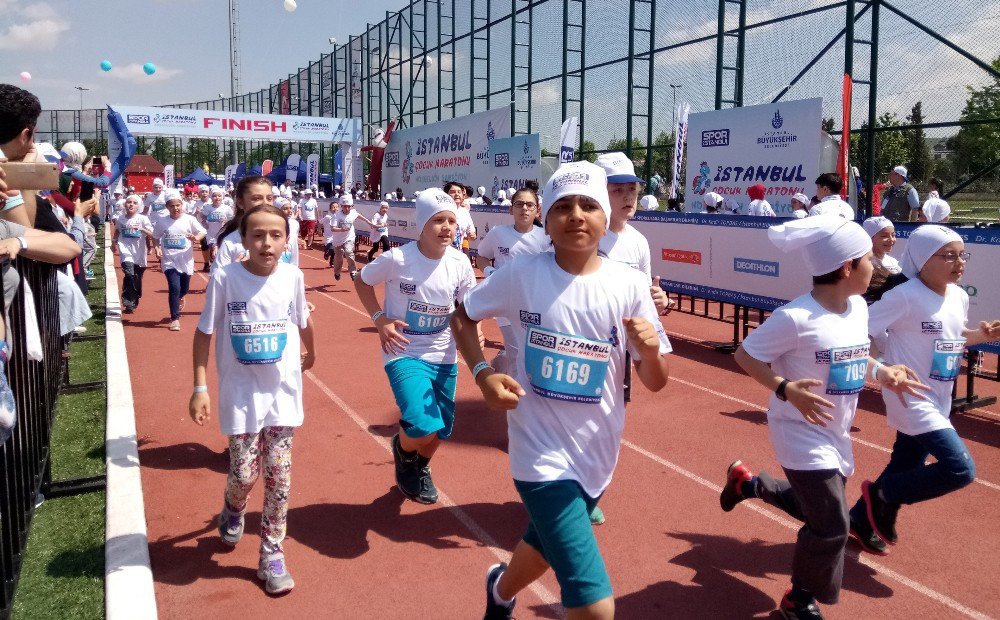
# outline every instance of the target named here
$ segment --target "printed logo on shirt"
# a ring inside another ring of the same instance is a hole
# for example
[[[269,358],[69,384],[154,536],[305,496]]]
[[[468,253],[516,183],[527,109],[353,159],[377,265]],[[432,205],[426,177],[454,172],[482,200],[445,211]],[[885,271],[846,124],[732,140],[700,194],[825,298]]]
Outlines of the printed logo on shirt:
[[[498,254],[502,256],[509,256],[510,248],[504,247],[498,247],[497,250],[498,250]]]
[[[921,329],[922,333],[927,334],[938,334],[942,333],[943,329],[943,325],[941,321],[925,321],[921,323]]]
[[[831,354],[830,350],[823,350],[819,351],[815,351],[815,363],[820,364],[829,364],[831,360]]]
[[[229,315],[245,314],[247,307],[247,302],[227,302],[227,311]]]
[[[412,295],[416,294],[416,290],[417,288],[415,284],[403,282],[400,282],[399,287],[401,293],[407,295]]]
[[[540,313],[534,313],[523,310],[519,311],[520,322],[524,325],[541,325],[541,317]]]

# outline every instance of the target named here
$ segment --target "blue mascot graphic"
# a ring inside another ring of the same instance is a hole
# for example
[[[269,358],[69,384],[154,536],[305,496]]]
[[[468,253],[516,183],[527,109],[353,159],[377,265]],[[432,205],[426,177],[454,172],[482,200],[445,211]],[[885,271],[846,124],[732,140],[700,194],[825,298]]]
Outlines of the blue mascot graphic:
[[[699,175],[696,176],[693,181],[693,190],[696,195],[704,195],[710,187],[711,181],[711,169],[706,161],[701,161],[699,169]]]
[[[411,144],[408,140],[405,144],[405,157],[402,163],[402,172],[403,182],[408,185],[414,170],[414,165],[412,160],[413,156]]]

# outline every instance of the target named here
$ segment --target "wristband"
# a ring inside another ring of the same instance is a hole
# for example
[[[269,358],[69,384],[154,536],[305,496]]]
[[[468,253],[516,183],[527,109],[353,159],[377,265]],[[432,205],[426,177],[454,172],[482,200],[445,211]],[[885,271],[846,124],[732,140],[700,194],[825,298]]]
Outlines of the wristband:
[[[194,394],[195,393],[207,393],[208,389],[208,387],[204,385],[196,385],[193,389]]]
[[[384,311],[380,310],[370,316],[370,318],[373,322],[377,321],[379,318],[385,314]]]
[[[488,368],[493,369],[487,361],[483,361],[478,363],[473,367],[472,372],[474,380],[476,379],[479,373]]]
[[[875,362],[872,366],[870,372],[870,376],[873,381],[877,382],[877,371],[885,365],[877,359]]]
[[[20,236],[16,238],[20,246],[20,250],[24,250],[28,249],[28,244],[25,237],[21,236]]]
[[[784,402],[787,401],[787,397],[785,391],[789,381],[788,379],[783,379],[779,384],[775,391],[777,398]]]

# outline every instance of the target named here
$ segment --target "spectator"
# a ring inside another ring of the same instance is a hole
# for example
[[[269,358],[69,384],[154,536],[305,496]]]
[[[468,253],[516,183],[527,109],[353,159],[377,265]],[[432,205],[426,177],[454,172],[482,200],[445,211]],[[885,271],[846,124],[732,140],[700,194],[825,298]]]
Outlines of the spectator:
[[[705,209],[705,212],[709,214],[714,214],[719,213],[725,199],[720,194],[713,192],[707,192],[703,197],[702,201]]]
[[[800,193],[796,193],[792,198],[790,202],[793,217],[799,219],[809,216],[809,207],[812,200],[804,194]]]
[[[663,181],[661,177],[658,172],[654,172],[653,176],[649,179],[648,190],[649,194],[655,197],[659,196],[662,192]]]
[[[747,188],[747,195],[751,200],[747,207],[746,215],[753,216],[775,217],[776,215],[768,201],[764,198],[766,190],[764,185],[759,183]]]
[[[917,191],[907,180],[908,170],[903,166],[896,166],[889,175],[889,186],[885,191],[881,203],[881,215],[894,222],[917,221],[920,209],[919,197]]]
[[[34,132],[37,120],[41,113],[41,106],[38,98],[29,92],[9,84],[0,84],[0,162],[45,161],[37,155],[34,143]],[[34,194],[15,191],[5,191],[0,197],[0,219],[26,226],[33,224],[36,207]]]
[[[648,211],[656,211],[659,207],[658,202],[654,194],[647,194],[640,199],[639,203],[643,210]]]
[[[820,202],[809,210],[809,216],[828,214],[837,215],[849,221],[853,221],[855,217],[854,209],[847,203],[841,199],[840,193],[843,188],[843,182],[839,174],[831,172],[822,174],[816,179],[816,194]]]

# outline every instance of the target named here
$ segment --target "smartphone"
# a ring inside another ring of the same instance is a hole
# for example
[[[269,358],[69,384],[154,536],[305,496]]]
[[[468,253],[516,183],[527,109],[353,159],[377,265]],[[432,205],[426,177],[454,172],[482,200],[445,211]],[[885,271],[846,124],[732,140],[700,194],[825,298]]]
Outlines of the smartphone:
[[[78,197],[80,201],[85,201],[89,200],[93,197],[94,193],[94,184],[91,182],[81,182],[81,190]]]
[[[23,190],[32,189],[36,190],[53,189],[59,189],[59,173],[57,164],[49,162],[5,162],[0,164],[0,168],[4,171],[7,188],[13,190]]]

